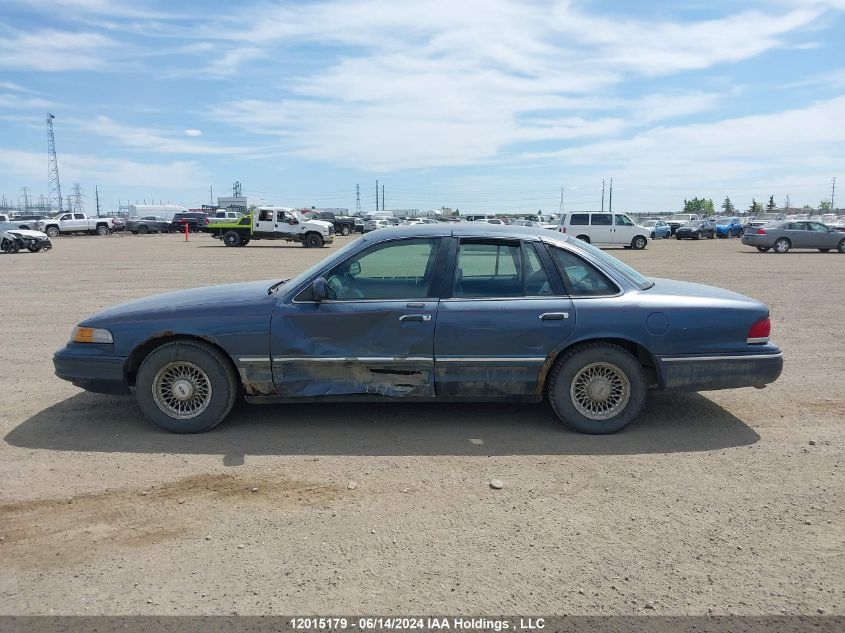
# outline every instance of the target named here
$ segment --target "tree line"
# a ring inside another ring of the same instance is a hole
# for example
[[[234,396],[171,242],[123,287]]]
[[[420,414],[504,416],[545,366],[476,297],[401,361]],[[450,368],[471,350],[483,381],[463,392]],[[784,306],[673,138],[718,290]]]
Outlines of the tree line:
[[[712,199],[707,199],[696,197],[684,200],[683,213],[693,213],[704,216],[710,216],[715,215],[715,206]],[[729,196],[726,196],[720,207],[723,211],[723,215],[731,215],[736,213],[736,209]],[[751,204],[747,210],[747,213],[752,214],[762,213],[764,205],[753,198]],[[819,211],[829,211],[832,203],[828,200],[821,200],[818,206]],[[771,195],[765,209],[770,212],[777,208],[773,195]],[[786,197],[784,208],[787,209],[793,208],[788,194]]]

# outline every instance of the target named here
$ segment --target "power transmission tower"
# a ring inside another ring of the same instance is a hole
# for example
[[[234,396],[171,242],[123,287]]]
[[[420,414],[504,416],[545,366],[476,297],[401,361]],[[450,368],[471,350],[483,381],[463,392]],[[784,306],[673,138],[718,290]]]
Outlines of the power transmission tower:
[[[23,208],[28,214],[30,207],[30,202],[29,191],[30,191],[29,187],[21,187],[21,196],[23,200]]]
[[[51,205],[55,202],[57,212],[62,212],[62,198],[54,136],[53,125],[54,114],[47,113],[46,120],[48,140],[48,195]]]
[[[233,197],[242,197],[242,186],[240,182],[241,181],[235,181],[233,184]]]
[[[356,212],[355,210],[356,215],[360,215],[362,211],[360,196],[360,185],[356,183]]]
[[[81,191],[81,187],[79,183],[74,183],[73,188],[73,193],[71,197],[73,201],[72,208],[73,211],[79,213],[84,213],[84,195]]]

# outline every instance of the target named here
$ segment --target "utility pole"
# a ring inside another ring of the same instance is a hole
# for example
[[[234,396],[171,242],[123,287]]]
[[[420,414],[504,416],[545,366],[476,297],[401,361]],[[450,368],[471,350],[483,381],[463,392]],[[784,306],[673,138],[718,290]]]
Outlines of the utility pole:
[[[832,182],[831,203],[831,210],[832,212],[835,208],[835,193],[836,177],[833,177]]]
[[[214,207],[213,192],[213,186],[214,185],[210,186],[210,206]]]
[[[98,187],[99,186],[95,185],[95,191],[96,207],[97,217],[100,217],[100,208],[98,191]]]
[[[384,184],[382,184],[382,196],[381,205],[382,203],[381,210],[384,211],[385,209],[385,198],[384,194],[385,188]]]
[[[379,182],[377,178],[376,181],[376,191],[375,189],[376,197],[376,212],[378,212],[379,208]]]
[[[562,226],[564,222],[564,187],[561,187],[560,194],[559,217],[559,226]]]
[[[357,215],[361,215],[362,210],[361,206],[360,193],[360,185],[356,183],[356,209],[355,214]]]
[[[46,119],[48,142],[48,196],[51,202],[55,201],[57,213],[62,213],[62,198],[54,136],[53,125],[54,114],[47,113]]]
[[[610,178],[609,195],[609,212],[612,213],[612,205],[613,183],[613,178]]]
[[[601,207],[601,211],[604,212],[605,192],[605,181],[603,178],[602,183],[602,190]]]

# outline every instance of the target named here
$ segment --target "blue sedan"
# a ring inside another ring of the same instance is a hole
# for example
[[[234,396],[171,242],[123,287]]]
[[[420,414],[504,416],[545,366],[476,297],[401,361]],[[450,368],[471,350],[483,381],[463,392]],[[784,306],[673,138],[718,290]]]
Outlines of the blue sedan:
[[[465,223],[397,227],[368,233],[292,279],[223,285],[153,296],[103,310],[77,324],[70,342],[53,356],[57,376],[92,392],[134,394],[141,411],[156,425],[180,434],[207,431],[225,419],[238,397],[253,403],[297,403],[317,401],[548,401],[561,420],[575,430],[593,434],[613,433],[627,426],[641,412],[649,389],[692,391],[764,386],[778,379],[783,365],[781,349],[770,343],[768,307],[742,295],[706,285],[646,277],[605,252],[566,235],[537,228]]]
[[[740,237],[743,235],[744,229],[743,225],[738,217],[724,217],[715,219],[716,229],[716,237],[721,238],[736,237]]]
[[[641,226],[649,230],[651,239],[669,238],[672,232],[670,225],[661,220],[644,220],[638,223]]]

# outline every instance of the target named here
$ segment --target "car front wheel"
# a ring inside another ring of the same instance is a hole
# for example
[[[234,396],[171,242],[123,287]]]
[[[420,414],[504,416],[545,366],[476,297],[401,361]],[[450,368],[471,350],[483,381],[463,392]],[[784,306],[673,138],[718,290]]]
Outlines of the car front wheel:
[[[614,433],[624,428],[634,420],[644,405],[646,398],[646,381],[643,369],[638,360],[626,350],[615,345],[604,343],[595,343],[579,347],[567,353],[557,361],[551,375],[548,390],[549,400],[554,411],[565,424],[576,431],[589,434],[607,434]]]
[[[306,235],[303,241],[303,246],[307,248],[318,248],[323,246],[323,237],[316,233],[310,233]]]
[[[845,239],[844,239],[839,242],[837,246],[837,250],[841,253],[845,253]]]
[[[161,428],[176,433],[197,433],[210,430],[222,422],[231,410],[238,392],[237,382],[229,363],[220,351],[203,343],[191,341],[175,341],[155,349],[143,362],[138,372],[136,382],[136,396],[139,406],[146,417]]]
[[[351,231],[350,227],[347,225],[345,225],[341,227],[340,232],[342,236],[346,236],[350,235]]]
[[[644,236],[640,235],[632,239],[631,246],[636,250],[641,250],[645,248],[647,244],[647,240]]]
[[[791,244],[789,240],[785,238],[780,238],[774,242],[773,247],[776,253],[783,254],[787,253],[791,249]]]

